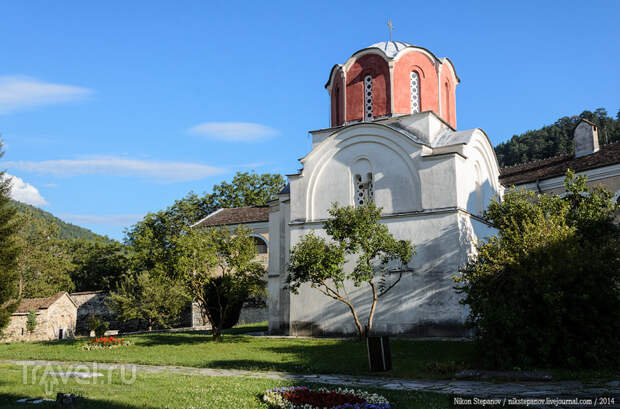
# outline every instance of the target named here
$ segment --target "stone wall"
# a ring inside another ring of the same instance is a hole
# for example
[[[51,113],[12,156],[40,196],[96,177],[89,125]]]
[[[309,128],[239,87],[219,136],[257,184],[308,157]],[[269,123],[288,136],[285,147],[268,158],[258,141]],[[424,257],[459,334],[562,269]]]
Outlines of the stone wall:
[[[86,292],[77,292],[70,295],[77,307],[77,333],[87,335],[89,334],[88,325],[88,319],[93,314],[100,317],[105,321],[110,323],[109,329],[114,330],[120,329],[120,324],[116,318],[115,314],[105,305],[105,301],[109,294],[102,291],[88,291]]]
[[[75,306],[67,296],[63,296],[48,308],[37,311],[37,324],[33,332],[28,332],[26,328],[28,313],[16,313],[11,316],[10,323],[4,331],[0,342],[31,341],[44,341],[58,339],[62,328],[63,338],[71,338],[75,336],[76,332],[76,325],[77,311]]]

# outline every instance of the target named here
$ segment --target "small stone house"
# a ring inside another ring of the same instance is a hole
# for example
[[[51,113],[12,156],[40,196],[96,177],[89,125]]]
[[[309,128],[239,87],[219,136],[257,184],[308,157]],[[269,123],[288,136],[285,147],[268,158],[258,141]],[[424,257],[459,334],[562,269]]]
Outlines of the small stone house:
[[[77,306],[71,298],[66,292],[61,292],[49,298],[37,298],[23,299],[17,309],[12,315],[8,326],[3,332],[0,342],[31,341],[41,341],[70,338],[75,337],[77,314]],[[36,326],[33,332],[27,331],[27,319],[30,311],[36,312],[37,321]]]

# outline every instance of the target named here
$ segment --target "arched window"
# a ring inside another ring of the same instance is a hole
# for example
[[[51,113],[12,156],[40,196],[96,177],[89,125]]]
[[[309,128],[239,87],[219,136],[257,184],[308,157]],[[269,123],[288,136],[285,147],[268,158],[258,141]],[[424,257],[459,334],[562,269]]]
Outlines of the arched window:
[[[268,250],[268,247],[266,243],[262,238],[254,236],[252,236],[256,246],[258,254],[267,254]]]
[[[410,72],[410,94],[411,114],[420,113],[420,85],[419,74],[415,71]]]
[[[364,92],[365,98],[364,121],[371,121],[373,117],[373,91],[372,76],[367,74],[364,78]]]
[[[357,174],[354,178],[355,187],[355,197],[354,199],[356,207],[362,206],[370,201],[374,201],[374,190],[373,177],[372,173],[367,173],[365,180],[362,175]]]

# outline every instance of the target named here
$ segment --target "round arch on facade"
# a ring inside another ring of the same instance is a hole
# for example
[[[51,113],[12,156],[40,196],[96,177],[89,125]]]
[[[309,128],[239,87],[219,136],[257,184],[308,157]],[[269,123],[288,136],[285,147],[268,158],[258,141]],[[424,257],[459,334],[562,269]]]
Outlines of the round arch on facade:
[[[249,236],[253,238],[256,246],[257,248],[258,254],[267,254],[269,250],[269,243],[267,239],[263,236],[259,234],[255,233],[250,233]]]

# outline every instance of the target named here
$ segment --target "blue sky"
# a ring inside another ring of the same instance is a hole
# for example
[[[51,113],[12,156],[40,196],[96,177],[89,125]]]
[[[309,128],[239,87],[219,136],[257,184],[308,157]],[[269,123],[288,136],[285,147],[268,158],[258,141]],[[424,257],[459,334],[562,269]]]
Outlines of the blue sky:
[[[0,165],[16,178],[14,194],[68,221],[121,240],[123,230],[148,212],[162,209],[191,190],[201,193],[239,171],[292,173],[300,167],[297,160],[310,150],[308,131],[329,126],[328,95],[323,87],[333,64],[344,63],[353,52],[387,38],[387,18],[394,23],[393,39],[426,47],[440,57],[450,57],[462,81],[457,88],[457,128],[482,127],[496,144],[520,132],[554,122],[558,117],[604,106],[613,116],[620,108],[620,1],[423,2],[388,1],[378,2],[342,1],[284,2],[150,1],[62,2],[3,2],[0,6],[0,129],[6,152]]]

